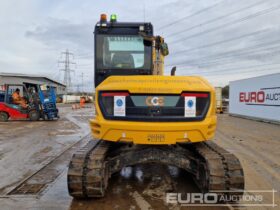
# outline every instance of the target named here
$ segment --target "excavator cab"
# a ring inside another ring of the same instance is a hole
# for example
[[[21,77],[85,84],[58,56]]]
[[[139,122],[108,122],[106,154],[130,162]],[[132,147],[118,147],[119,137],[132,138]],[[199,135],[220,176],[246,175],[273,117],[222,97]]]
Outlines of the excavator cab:
[[[107,21],[106,15],[101,15],[100,21],[96,24],[94,32],[95,56],[95,87],[96,87],[109,76],[114,75],[151,75],[153,66],[153,47],[151,42],[145,39],[143,35],[148,36],[153,36],[153,27],[151,23],[136,23],[116,22],[116,15],[112,15],[110,21]]]

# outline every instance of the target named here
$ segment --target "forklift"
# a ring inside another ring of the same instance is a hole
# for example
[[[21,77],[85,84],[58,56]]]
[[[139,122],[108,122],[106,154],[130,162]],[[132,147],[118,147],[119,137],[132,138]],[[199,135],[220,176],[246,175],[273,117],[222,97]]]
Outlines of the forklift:
[[[59,118],[58,111],[56,104],[56,96],[54,88],[46,85],[22,84],[5,84],[0,92],[0,121],[4,122],[10,119],[16,120],[27,119],[31,121],[37,121],[41,119],[46,120],[53,120]],[[12,97],[13,91],[14,93],[16,89],[20,89],[21,96],[26,102],[28,108],[24,108],[18,104],[15,104]]]

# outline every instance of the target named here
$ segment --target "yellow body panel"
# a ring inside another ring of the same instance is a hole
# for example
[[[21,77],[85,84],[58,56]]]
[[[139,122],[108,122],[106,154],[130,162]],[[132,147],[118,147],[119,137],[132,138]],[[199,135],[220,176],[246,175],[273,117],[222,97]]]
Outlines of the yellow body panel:
[[[96,110],[96,117],[90,121],[92,133],[95,138],[109,141],[120,142],[131,142],[137,144],[173,144],[187,142],[197,142],[209,140],[213,138],[215,134],[216,125],[215,100],[215,90],[205,79],[195,76],[111,76],[99,85],[96,90],[96,100],[95,104]],[[209,92],[211,101],[207,115],[203,121],[187,122],[148,122],[108,120],[104,119],[98,104],[98,92],[102,90],[113,91],[128,91],[132,93],[161,94],[181,94],[182,91],[201,91]]]

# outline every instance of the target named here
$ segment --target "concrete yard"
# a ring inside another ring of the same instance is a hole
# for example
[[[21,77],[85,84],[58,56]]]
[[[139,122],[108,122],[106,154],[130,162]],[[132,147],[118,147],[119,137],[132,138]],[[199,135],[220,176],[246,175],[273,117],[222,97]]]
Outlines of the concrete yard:
[[[13,121],[0,124],[0,210],[17,209],[69,209],[76,210],[95,209],[99,210],[106,209],[120,210],[153,209],[235,209],[231,206],[217,207],[182,207],[165,203],[165,192],[199,192],[190,175],[172,166],[150,165],[139,165],[125,168],[118,174],[114,175],[110,181],[108,190],[105,198],[90,200],[75,200],[68,195],[66,177],[68,164],[72,154],[76,149],[84,145],[90,140],[88,120],[94,115],[91,107],[77,110],[72,110],[70,106],[60,106],[61,118],[57,121],[42,121],[38,122],[22,121]],[[245,174],[245,190],[276,190],[275,197],[275,203],[280,205],[280,125],[271,124],[233,117],[221,113],[218,117],[218,128],[215,140],[219,145],[237,155],[243,166]],[[268,207],[247,207],[241,209],[273,209]],[[267,194],[268,200],[271,195]],[[274,208],[279,209],[279,206]]]

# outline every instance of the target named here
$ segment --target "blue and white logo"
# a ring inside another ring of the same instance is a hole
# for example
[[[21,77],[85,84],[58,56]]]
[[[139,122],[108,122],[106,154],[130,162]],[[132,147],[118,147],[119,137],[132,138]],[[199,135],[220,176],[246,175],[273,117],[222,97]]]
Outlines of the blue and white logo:
[[[123,105],[123,101],[121,99],[117,99],[116,103],[118,107],[121,107]]]
[[[196,115],[196,97],[190,96],[186,97],[185,98],[185,117],[195,117]]]
[[[114,116],[125,116],[126,114],[126,96],[114,96]]]
[[[187,103],[187,106],[190,108],[192,108],[194,104],[193,100],[189,100]]]

